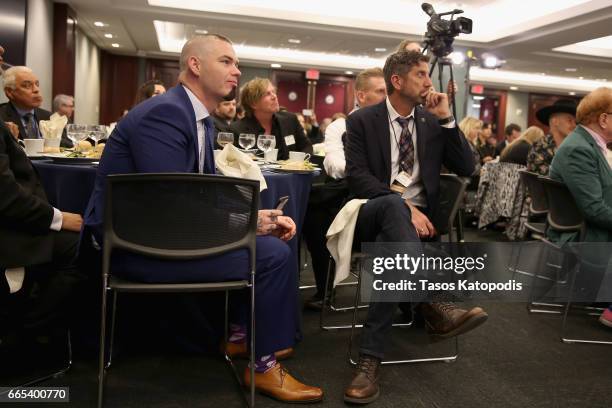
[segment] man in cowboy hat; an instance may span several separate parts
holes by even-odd
[[[536,112],[537,119],[543,124],[549,126],[549,133],[543,138],[533,144],[528,154],[527,161],[527,170],[544,176],[548,175],[551,162],[556,151],[566,137],[573,131],[576,126],[576,101],[569,99],[559,99],[549,106],[542,108]]]

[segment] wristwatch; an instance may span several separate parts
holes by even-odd
[[[438,123],[441,125],[445,125],[450,123],[454,121],[455,120],[453,116],[451,114],[451,116],[441,119],[438,120]]]

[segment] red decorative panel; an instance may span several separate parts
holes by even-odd
[[[307,109],[307,83],[305,79],[300,80],[279,80],[277,84],[277,94],[280,106],[285,107],[290,112],[297,113],[301,113],[303,109]]]
[[[319,122],[328,117],[331,118],[333,114],[340,112],[345,113],[345,99],[347,82],[324,82],[322,81],[317,84],[315,100],[315,113]]]

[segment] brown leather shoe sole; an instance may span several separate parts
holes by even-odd
[[[264,395],[273,399],[280,402],[292,404],[307,404],[319,402],[323,400],[323,396],[316,398],[305,400],[296,400],[294,401],[281,399],[274,395],[274,394],[266,392],[267,391],[259,390],[256,386],[256,391],[260,394]],[[249,387],[244,387],[247,388]]]
[[[446,339],[454,337],[463,334],[472,330],[485,323],[488,318],[488,313],[484,312],[476,314],[466,319],[461,325],[450,331],[445,333],[440,333],[430,332],[431,336],[436,339]],[[429,329],[431,328],[427,322],[426,323]]]
[[[378,399],[380,395],[380,385],[379,388],[375,394],[369,397],[365,398],[358,398],[350,397],[346,395],[344,395],[344,401],[348,403],[360,405],[363,405],[368,404]]]

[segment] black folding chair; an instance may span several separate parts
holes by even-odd
[[[255,325],[254,302],[255,253],[257,220],[259,200],[259,181],[210,175],[173,173],[175,174],[140,174],[107,176],[104,228],[102,306],[99,364],[98,407],[102,407],[106,369],[110,367],[117,306],[118,292],[145,293],[161,293],[225,291],[225,336],[227,336],[228,316],[228,291],[249,288],[251,300],[250,333],[250,358],[251,378],[254,378]],[[117,249],[157,259],[183,261],[215,256],[241,249],[248,250],[250,280],[198,283],[146,283],[129,281],[113,275],[111,269],[111,254]],[[106,342],[107,294],[110,290],[114,294],[111,307],[110,350],[107,365],[105,349]],[[246,403],[254,406],[255,381],[251,381],[250,395]],[[226,358],[240,384],[240,377],[230,358],[226,354]]]
[[[539,177],[540,180],[543,184],[549,204],[549,209],[547,220],[550,229],[560,232],[576,232],[579,236],[578,241],[583,242],[585,234],[585,224],[583,216],[573,196],[565,184],[559,181],[553,180],[547,177]],[[566,337],[567,319],[570,310],[572,306],[572,296],[576,282],[576,278],[580,272],[580,258],[576,263],[576,267],[572,276],[569,291],[568,300],[565,306],[563,318],[561,338],[564,343],[577,343],[606,344],[611,345],[612,341],[603,341],[587,339],[572,338]],[[581,308],[586,310],[588,315],[598,316],[604,309],[586,306]],[[557,248],[567,256],[576,256],[569,248],[569,250],[562,247]]]

